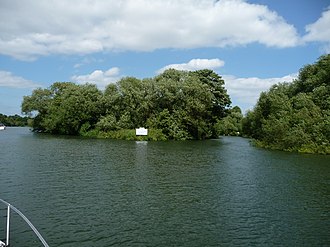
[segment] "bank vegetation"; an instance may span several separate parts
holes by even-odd
[[[316,64],[307,65],[301,69],[298,78],[291,83],[279,83],[271,87],[269,91],[261,93],[255,108],[247,113],[243,121],[243,130],[244,134],[255,139],[257,145],[273,149],[311,153],[330,154],[330,59],[330,55],[320,57]]]
[[[241,135],[253,138],[256,145],[272,149],[310,153],[330,154],[330,54],[322,57],[314,64],[307,65],[300,70],[298,78],[290,83],[279,83],[272,86],[267,92],[262,92],[253,110],[247,112],[244,118],[239,107],[232,107],[230,98],[225,88],[223,79],[212,70],[201,70],[190,72],[170,69],[152,78],[139,79],[134,77],[126,77],[121,79],[116,83],[110,84],[101,92],[95,85],[88,83],[81,85],[70,82],[57,82],[46,89],[39,88],[33,91],[32,95],[23,97],[22,112],[30,116],[34,116],[31,125],[34,131],[56,134],[77,135],[90,137],[135,140],[183,140],[216,138],[222,135]],[[136,137],[135,128],[144,127],[150,129],[147,137]]]

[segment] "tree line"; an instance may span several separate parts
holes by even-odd
[[[0,123],[4,124],[6,126],[21,127],[28,126],[29,117],[23,117],[16,114],[17,115],[10,115],[8,116],[0,113]]]
[[[29,115],[34,115],[32,126],[34,130],[56,134],[80,135],[94,137],[129,139],[136,139],[135,128],[144,127],[149,128],[149,136],[143,138],[147,140],[183,140],[216,138],[220,135],[242,135],[254,139],[257,145],[273,149],[314,153],[330,154],[330,55],[324,55],[315,63],[302,68],[297,79],[290,83],[279,83],[273,86],[267,92],[262,92],[253,110],[247,112],[244,118],[239,107],[231,107],[231,100],[225,88],[223,79],[212,70],[201,70],[190,72],[170,69],[152,78],[139,79],[134,77],[126,77],[113,84],[109,84],[104,91],[100,91],[95,85],[91,84],[78,85],[71,82],[57,82],[46,89],[39,88],[33,91],[32,95],[23,97],[22,112]]]
[[[317,153],[330,154],[330,59],[330,55],[326,55],[321,57],[315,64],[307,65],[300,70],[298,78],[291,83],[279,83],[271,87],[269,91],[261,93],[257,103],[253,110],[247,113],[243,121],[243,130],[244,134],[257,140],[258,145],[274,149],[312,153]]]
[[[110,84],[101,92],[95,85],[91,84],[78,85],[71,82],[57,82],[46,89],[39,88],[33,91],[32,95],[23,97],[22,112],[29,115],[34,115],[32,126],[34,130],[56,134],[79,135],[97,137],[103,137],[129,139],[135,139],[134,130],[139,127],[145,127],[150,129],[150,134],[147,138],[153,140],[182,140],[215,138],[229,130],[223,128],[223,124],[233,122],[237,125],[237,120],[230,116],[242,118],[241,110],[237,107],[230,109],[231,100],[224,86],[223,78],[211,70],[201,70],[190,72],[170,69],[152,78],[139,79],[134,77],[125,77],[114,84]],[[240,127],[234,127],[228,124],[228,128],[233,128],[235,133],[240,132]]]

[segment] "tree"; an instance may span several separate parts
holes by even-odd
[[[223,116],[224,114],[224,110],[228,107],[230,106],[231,102],[229,95],[228,96],[227,91],[224,86],[224,80],[217,74],[214,71],[206,69],[202,69],[204,70],[198,70],[190,73],[196,74],[199,80],[204,84],[208,85],[208,89],[212,94],[212,105],[211,107],[213,116]]]
[[[330,55],[323,56],[314,64],[308,65],[301,69],[298,79],[289,84],[287,83],[280,83],[275,85],[267,92],[262,92],[253,111],[249,112],[243,120],[243,131],[245,135],[255,138],[260,145],[276,149],[305,152],[330,153],[330,136],[329,132],[330,126],[329,118],[330,108]]]
[[[36,115],[33,120],[32,122],[32,126],[34,130],[45,130],[45,120],[47,116],[49,107],[53,96],[51,90],[38,88],[39,89],[34,90],[31,96],[24,96],[21,108],[22,108],[22,112],[27,115],[30,116]]]
[[[22,105],[22,111],[29,115],[34,111],[38,112],[36,117],[35,117],[33,125],[34,129],[51,133],[66,134],[74,135],[78,133],[82,125],[87,123],[93,126],[97,121],[100,115],[99,100],[101,93],[96,87],[97,86],[89,84],[81,85],[77,85],[68,82],[62,83],[55,83],[48,89],[43,90],[39,89],[33,91],[32,96],[25,96]]]
[[[6,126],[27,126],[30,119],[29,117],[23,117],[16,114],[17,115],[14,115],[8,116],[0,113],[0,123],[4,124]]]
[[[213,71],[207,70],[192,72],[170,69],[153,78],[140,79],[133,77],[126,77],[113,84],[109,84],[103,93],[98,90],[94,84],[77,85],[69,82],[55,83],[48,89],[39,89],[34,91],[31,96],[26,96],[23,101],[22,108],[29,115],[33,110],[37,112],[34,122],[34,128],[46,132],[64,134],[78,134],[86,135],[87,132],[92,131],[94,135],[99,132],[101,136],[108,136],[106,132],[122,131],[142,127],[146,127],[157,130],[156,133],[163,139],[202,139],[217,137],[216,128],[216,123],[225,116],[230,103],[229,97],[224,87],[224,81]]]
[[[241,109],[237,106],[233,107],[233,108],[228,110],[228,112],[227,116],[217,122],[216,127],[216,128],[218,135],[227,135],[236,136],[241,135],[242,129],[242,122],[243,116],[241,112]]]

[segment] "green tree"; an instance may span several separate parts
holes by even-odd
[[[113,84],[109,84],[103,93],[98,90],[94,84],[77,85],[69,82],[55,83],[48,89],[39,89],[34,91],[31,96],[26,96],[23,101],[22,108],[27,115],[35,111],[34,128],[40,130],[51,133],[68,134],[79,134],[87,136],[122,136],[123,130],[131,130],[138,127],[147,127],[154,130],[155,134],[162,139],[204,139],[217,136],[216,127],[217,122],[225,116],[230,103],[229,97],[224,87],[224,82],[219,75],[209,70],[191,72],[169,69],[153,78],[139,79],[132,77],[126,77]],[[131,139],[131,134],[127,136]],[[115,134],[116,130],[119,134]]]
[[[24,126],[28,126],[28,121],[31,119],[28,117],[23,117],[16,114],[17,115],[14,115],[8,116],[0,113],[0,123],[4,124],[6,126],[18,126],[22,127]]]
[[[223,79],[217,74],[214,71],[206,69],[202,69],[204,70],[198,70],[190,73],[196,74],[198,78],[202,83],[207,85],[208,86],[208,90],[211,92],[212,96],[212,103],[211,105],[212,115],[216,117],[223,116],[224,116],[224,112],[226,108],[230,106],[231,102],[229,95],[228,96],[227,91],[224,86],[225,83]]]
[[[23,113],[29,116],[31,116],[35,115],[32,122],[32,126],[34,130],[39,130],[43,131],[46,129],[45,122],[48,113],[48,109],[52,100],[52,91],[48,89],[43,89],[39,88],[35,90],[34,90],[31,96],[24,96],[21,108]]]
[[[260,145],[271,148],[291,151],[295,151],[317,153],[330,153],[329,132],[330,127],[329,123],[330,101],[330,55],[323,56],[314,64],[308,65],[301,69],[298,79],[289,84],[287,83],[280,83],[275,85],[267,92],[262,92],[253,111],[249,112],[243,120],[243,133],[248,136],[255,138]]]
[[[238,106],[233,107],[233,108],[228,110],[228,112],[227,116],[218,121],[216,125],[216,128],[218,135],[227,135],[236,136],[241,135],[242,131],[242,124],[243,116],[241,110]]]
[[[74,135],[78,133],[82,125],[87,124],[93,126],[98,120],[100,115],[99,100],[101,96],[101,92],[97,89],[95,85],[89,84],[81,85],[77,85],[70,83],[65,84],[57,84],[53,85],[52,89],[55,93],[52,103],[50,107],[47,122],[47,131],[54,133],[67,134]]]
[[[79,133],[79,131],[82,125],[87,123],[91,126],[96,123],[100,115],[99,100],[102,93],[95,87],[97,86],[89,84],[81,85],[77,85],[67,82],[64,83],[56,82],[48,89],[43,90],[39,89],[33,91],[32,96],[25,96],[22,105],[22,111],[27,114],[31,114],[33,112],[37,112],[33,124],[34,129],[51,133],[66,134],[74,135]]]

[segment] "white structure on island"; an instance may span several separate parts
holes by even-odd
[[[147,136],[148,134],[148,129],[146,129],[142,127],[138,128],[136,130],[136,136]]]

